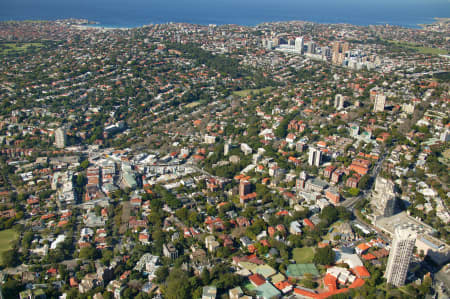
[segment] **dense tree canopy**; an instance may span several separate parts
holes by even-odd
[[[316,251],[313,259],[314,263],[322,265],[330,265],[334,263],[335,257],[335,253],[330,246],[326,246],[326,247],[316,249]]]

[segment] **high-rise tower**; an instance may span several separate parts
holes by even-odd
[[[398,287],[404,285],[415,244],[417,236],[417,233],[412,229],[408,227],[397,227],[395,230],[393,242],[391,250],[389,255],[385,276],[388,281],[386,282]]]
[[[342,65],[345,59],[346,52],[350,51],[349,50],[349,43],[345,42],[346,43],[337,42],[337,41],[332,44],[332,63],[336,65]]]
[[[384,111],[386,99],[386,96],[383,94],[377,94],[375,98],[373,111],[376,112],[380,112]]]
[[[397,197],[396,195],[394,182],[388,179],[382,178],[381,176],[377,176],[375,183],[375,187],[372,194],[372,200],[371,202],[373,207],[375,208],[374,213],[383,217],[388,217],[392,216],[398,212]]]
[[[340,94],[337,94],[335,97],[334,103],[334,107],[338,110],[340,110],[344,108],[344,96]]]
[[[322,162],[322,152],[316,148],[310,147],[308,160],[308,164],[311,166],[314,166],[319,167],[321,162]]]
[[[297,37],[295,40],[295,50],[300,53],[304,52],[303,51],[304,42],[303,37]]]

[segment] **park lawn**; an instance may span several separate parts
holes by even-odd
[[[15,230],[11,229],[6,229],[8,230],[4,230],[0,231],[0,261],[3,253],[3,252],[7,251],[11,249],[11,242],[16,239],[17,239],[18,235],[18,234]]]
[[[404,48],[411,49],[423,54],[440,55],[438,54],[446,55],[449,53],[444,49],[438,48],[424,47],[414,43],[402,42],[397,41],[389,40],[389,42],[397,45]]]
[[[246,290],[251,291],[255,289],[255,286],[250,282],[248,282],[243,286]]]
[[[245,97],[252,93],[256,94],[260,92],[265,93],[270,92],[272,89],[272,87],[264,87],[266,88],[256,89],[251,89],[236,91],[233,92],[233,95],[239,96],[241,97]]]
[[[293,249],[293,258],[296,262],[297,264],[301,264],[310,263],[313,261],[314,253],[314,249],[311,247],[305,247],[301,248],[297,248]]]
[[[192,102],[186,105],[187,108],[193,108],[199,105],[201,105],[201,101],[194,101],[196,102]]]
[[[45,46],[41,43],[2,43],[4,44],[0,44],[0,53],[2,54],[6,54],[10,52],[25,52],[29,48],[33,46],[34,47],[39,49]]]

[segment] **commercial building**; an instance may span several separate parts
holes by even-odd
[[[306,191],[316,192],[320,193],[325,190],[328,186],[328,183],[318,178],[314,178],[306,181],[305,186]]]
[[[243,180],[243,181],[240,182],[239,189],[239,193],[240,197],[242,197],[250,193],[251,191],[251,183],[248,181]]]
[[[208,144],[214,144],[216,140],[216,137],[211,135],[205,135],[204,140],[205,143]]]
[[[334,204],[338,204],[340,201],[340,196],[339,192],[336,189],[330,188],[326,190],[325,195],[326,193],[326,198],[332,202]]]
[[[434,262],[439,265],[443,265],[447,263],[450,259],[450,246],[439,240],[427,234],[419,235],[416,241],[417,252],[422,253],[430,258]]]
[[[300,53],[304,52],[303,51],[304,43],[303,37],[297,37],[295,40],[295,50],[299,52]]]
[[[67,141],[67,137],[66,132],[64,128],[59,128],[55,130],[55,146],[58,148],[64,148],[66,145]]]
[[[333,64],[341,66],[343,63],[345,59],[346,52],[350,51],[349,50],[349,43],[345,42],[344,43],[338,42],[334,42],[332,46],[332,62]]]
[[[305,183],[307,179],[307,175],[305,171],[302,171],[299,176],[299,177],[296,182],[297,193],[298,192],[299,192],[305,188]]]
[[[307,53],[311,54],[315,54],[316,52],[316,43],[313,41],[309,41],[307,44]]]

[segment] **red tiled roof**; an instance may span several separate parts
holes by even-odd
[[[370,277],[370,274],[367,269],[363,266],[356,266],[354,269],[356,275],[360,278],[366,278]]]
[[[249,280],[254,284],[257,286],[259,286],[267,282],[266,281],[261,275],[257,274],[252,274],[254,275],[249,276]]]
[[[365,243],[362,243],[358,245],[357,248],[361,250],[361,251],[365,251],[369,249],[371,247]]]
[[[319,294],[313,293],[312,292],[297,288],[294,288],[294,293],[299,294],[299,295],[311,298],[320,298]]]
[[[67,220],[63,220],[59,222],[57,226],[60,227],[61,227],[68,224],[68,221]]]
[[[364,285],[365,283],[366,282],[362,279],[358,278],[349,286],[350,289],[357,288],[358,288]]]
[[[316,227],[315,226],[309,219],[304,219],[303,222],[307,225],[312,228]]]
[[[278,212],[275,214],[278,216],[284,216],[289,215],[289,212],[287,210],[283,210]]]
[[[376,256],[370,253],[367,254],[363,255],[362,254],[362,258],[369,261],[369,260],[373,260],[376,259]]]
[[[292,286],[292,284],[287,281],[283,281],[276,283],[275,286],[277,289],[282,290],[283,290],[288,287]]]
[[[78,286],[78,283],[74,277],[71,277],[70,280],[70,286],[73,287],[74,287]]]
[[[56,274],[58,272],[56,268],[51,268],[46,272],[49,274]]]
[[[268,247],[270,247],[270,245],[268,241],[266,240],[262,240],[260,241],[261,245]]]

